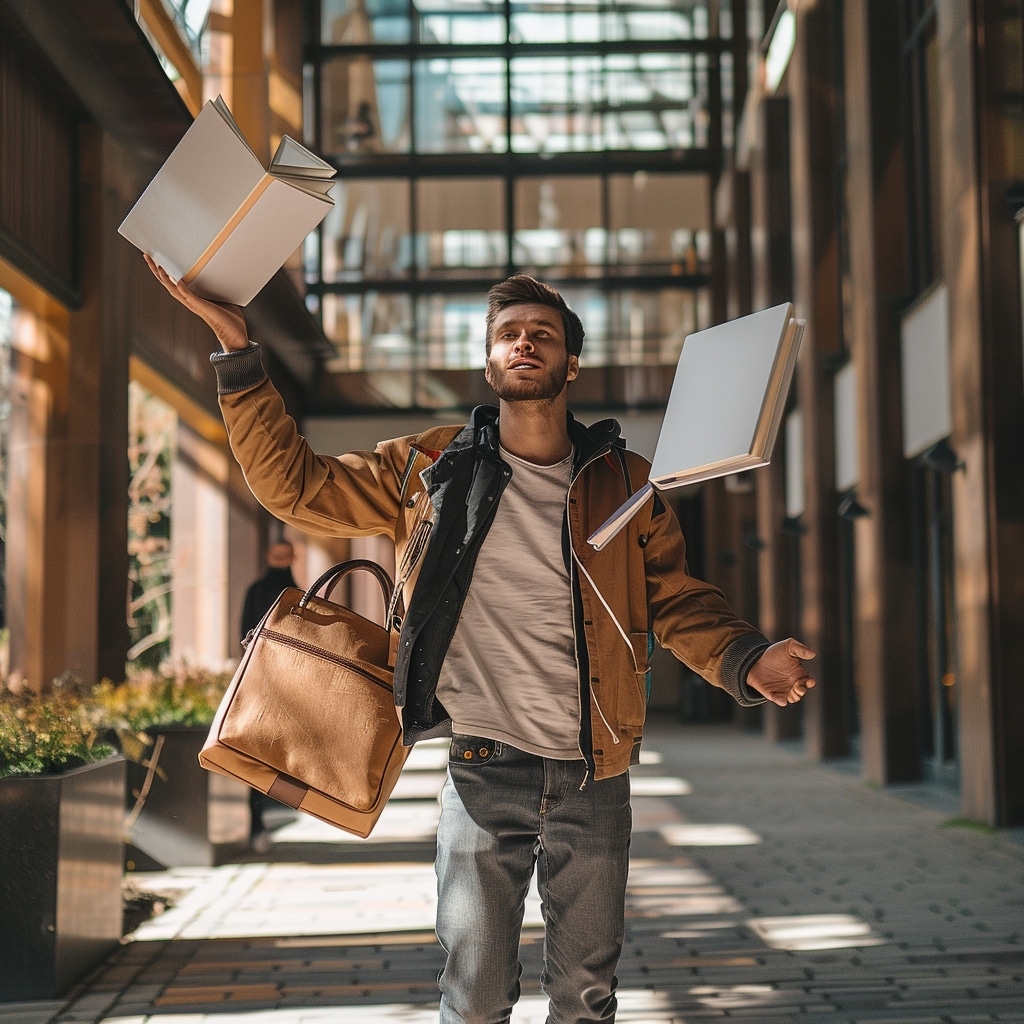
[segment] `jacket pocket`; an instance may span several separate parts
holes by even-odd
[[[388,610],[388,619],[394,628],[399,629],[407,606],[407,591],[411,592],[415,585],[415,580],[420,561],[430,538],[434,522],[430,519],[420,519],[415,524],[409,536],[397,568],[394,590],[390,608]]]
[[[410,536],[402,556],[397,575],[397,580],[403,583],[409,578],[416,567],[425,548],[433,525],[430,520],[420,520],[415,526]]]
[[[648,670],[650,646],[650,634],[646,631],[643,632],[630,632],[629,637],[636,673],[642,677]]]
[[[646,710],[649,697],[650,679],[649,659],[650,643],[650,635],[646,632],[634,632],[629,634],[635,671],[632,676],[632,685],[627,693],[623,693],[620,708],[620,718],[623,724],[629,726],[641,726],[646,718]]]

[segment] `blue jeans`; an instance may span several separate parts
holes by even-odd
[[[582,785],[586,774],[586,762],[546,759],[494,741],[456,735],[452,744],[437,836],[438,905],[436,931],[448,957],[440,978],[440,1024],[506,1024],[520,993],[519,947],[525,900],[535,867],[545,926],[542,985],[549,998],[548,1024],[595,1024],[616,1019],[615,972],[623,940],[625,891],[631,823],[628,774]]]

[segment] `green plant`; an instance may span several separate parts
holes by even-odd
[[[147,730],[170,725],[203,726],[211,724],[232,673],[182,665],[175,667],[165,665],[158,669],[132,669],[126,680],[118,684],[105,679],[93,689],[89,699],[90,712],[98,728],[104,727],[113,731],[123,752],[132,760],[141,761],[151,741]]]
[[[77,685],[57,679],[50,693],[43,697],[31,692],[15,692],[5,687],[0,692],[0,777],[57,773],[105,758],[114,752],[114,747],[104,742]]]
[[[42,697],[30,692],[16,692],[7,688],[0,689],[0,777],[57,772],[104,758],[119,748],[131,760],[142,762],[153,741],[146,731],[169,725],[201,726],[210,725],[232,674],[184,665],[173,667],[166,664],[159,669],[132,669],[125,681],[118,684],[106,679],[91,688],[69,675],[54,680],[50,692]]]
[[[982,822],[966,817],[953,817],[943,821],[940,827],[947,828],[956,828],[979,832],[984,834],[993,835],[998,834],[996,829]]]

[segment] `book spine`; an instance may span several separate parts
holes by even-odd
[[[265,173],[233,214],[182,278],[185,284],[190,285],[196,280],[236,227],[252,208],[275,178],[269,173]]]

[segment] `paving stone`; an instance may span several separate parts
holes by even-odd
[[[867,788],[856,779],[743,733],[653,724],[646,745],[661,754],[661,764],[643,764],[633,773],[650,775],[653,797],[634,796],[636,829],[628,895],[626,939],[620,970],[620,1024],[694,1024],[735,1018],[763,1024],[1024,1024],[1024,849],[1018,841],[943,828],[939,813]],[[408,864],[400,861],[401,840],[390,841],[388,863],[372,861],[373,844],[339,843],[335,857],[327,829],[321,864],[275,863],[273,847],[264,862],[165,874],[182,889],[177,906],[143,925],[69,1001],[21,1011],[0,1009],[0,1024],[172,1024],[238,1024],[430,1024],[437,1021],[435,977],[444,957],[432,934],[434,873],[414,840]],[[532,893],[523,945],[524,993],[511,1024],[542,1024],[547,1012],[538,985],[542,932],[536,895]],[[757,846],[672,848],[657,829],[663,824],[730,825],[762,838]],[[771,917],[827,948],[779,948],[781,931],[765,931],[754,919]],[[842,946],[855,938],[821,915],[841,915],[879,945]],[[673,797],[665,780],[685,780],[690,795]]]

